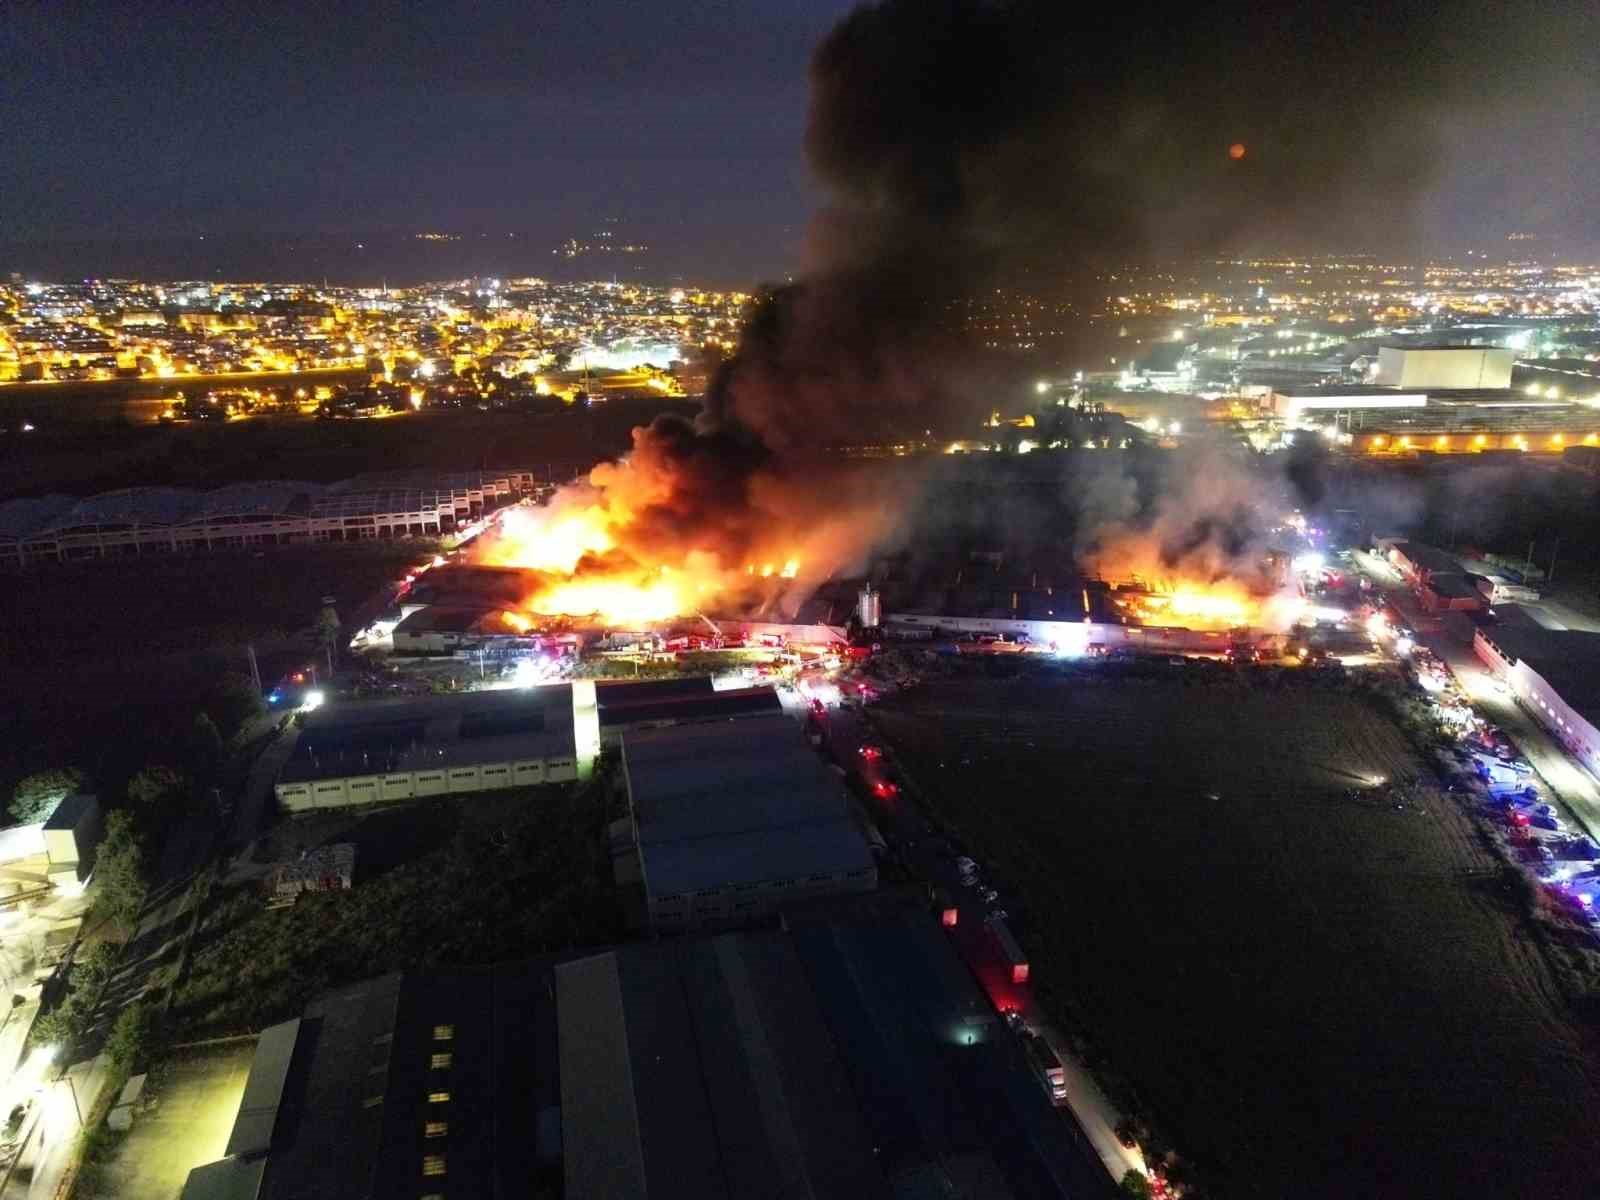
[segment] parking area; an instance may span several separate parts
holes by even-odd
[[[125,1200],[177,1200],[191,1168],[222,1158],[237,1113],[254,1052],[255,1038],[244,1038],[217,1045],[181,1050],[167,1058],[147,1082],[141,1110],[105,1165],[105,1192]]]

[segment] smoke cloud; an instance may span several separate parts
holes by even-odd
[[[766,291],[752,307],[737,350],[718,370],[696,421],[667,416],[634,432],[633,453],[559,496],[540,522],[546,551],[530,549],[533,534],[490,552],[587,582],[663,590],[663,604],[727,603],[742,595],[737,580],[794,561],[795,590],[861,564],[870,549],[901,528],[914,493],[886,490],[882,473],[856,471],[827,452],[836,444],[930,436],[968,427],[1016,382],[966,336],[968,306],[992,287],[1060,289],[1089,270],[1134,258],[1358,235],[1362,245],[1407,239],[1434,160],[1436,116],[1468,93],[1493,98],[1514,82],[1500,64],[1534,24],[1489,10],[1467,14],[1417,4],[1264,12],[1253,6],[1077,6],[1027,0],[887,0],[855,9],[814,52],[805,155],[826,199],[809,229],[802,282]],[[1062,484],[1077,515],[1080,556],[1109,572],[1236,577],[1259,558],[1263,511],[1275,497],[1247,467],[1221,459],[1185,466],[1181,477],[1152,496],[1123,466]],[[1317,487],[1317,472],[1291,463],[1301,493]],[[559,603],[588,603],[589,590]]]

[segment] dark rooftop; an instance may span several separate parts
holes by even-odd
[[[625,733],[623,759],[636,821],[647,887],[653,896],[684,894],[705,888],[775,880],[816,873],[857,870],[872,865],[864,841],[850,821],[841,783],[806,745],[794,720],[780,715]]]
[[[1481,635],[1509,658],[1525,663],[1557,692],[1565,703],[1592,724],[1600,727],[1600,634],[1567,629],[1551,629],[1532,624],[1501,624],[1481,630]]]

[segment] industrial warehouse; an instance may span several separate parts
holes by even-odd
[[[623,767],[651,926],[666,930],[756,920],[799,898],[870,890],[877,885],[877,870],[860,832],[852,822],[841,782],[801,739],[793,721],[780,713],[733,722],[719,721],[672,728],[631,730],[622,737]]]
[[[1574,445],[1600,446],[1600,424],[1593,407],[1561,396],[1557,387],[1535,383],[1512,388],[1514,356],[1510,350],[1479,346],[1379,347],[1370,383],[1276,387],[1268,399],[1273,414],[1291,428],[1317,429],[1361,454],[1392,455],[1510,452],[1560,454]]]
[[[1513,606],[1501,607],[1499,624],[1476,629],[1473,646],[1479,658],[1509,687],[1521,706],[1550,731],[1568,752],[1594,774],[1600,775],[1600,634],[1566,629],[1549,629],[1519,614]]]
[[[261,1036],[224,1158],[191,1171],[184,1200],[279,1200],[308,1195],[512,1195],[545,1185],[569,1197],[682,1197],[697,1200],[792,1194],[845,1198],[971,1195],[1109,1197],[1112,1184],[1082,1135],[1060,1121],[1022,1055],[929,913],[889,901],[828,904],[794,914],[784,928],[577,952],[493,967],[390,975],[330,993]]]
[[[288,481],[241,482],[210,491],[153,487],[131,488],[80,498],[58,494],[0,502],[0,564],[21,568],[35,563],[129,556],[196,553],[290,543],[433,536],[456,531],[487,512],[517,500],[546,494],[550,484],[527,469],[502,471],[373,473],[327,485]]]
[[[280,806],[290,813],[451,795],[574,780],[580,777],[574,708],[581,685],[348,705],[308,714],[296,751],[282,771],[274,788]]]

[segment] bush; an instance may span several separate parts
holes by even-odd
[[[153,1016],[142,1004],[137,1002],[121,1012],[113,1026],[105,1047],[106,1052],[114,1065],[120,1068],[131,1068],[137,1061],[146,1056],[153,1033]]]
[[[1123,1176],[1120,1182],[1119,1189],[1123,1195],[1141,1200],[1150,1200],[1151,1190],[1148,1178],[1137,1170],[1129,1169]]]
[[[20,823],[29,824],[46,820],[65,797],[81,788],[84,781],[84,774],[75,767],[42,771],[26,777],[16,785],[8,811]]]

